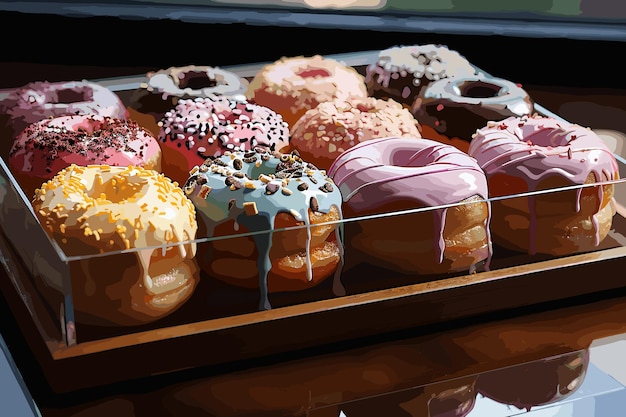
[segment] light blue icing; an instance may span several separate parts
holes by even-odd
[[[341,215],[342,196],[339,190],[325,173],[301,160],[298,156],[286,154],[272,154],[260,149],[249,151],[227,152],[214,160],[209,159],[201,166],[194,169],[184,188],[208,228],[207,232],[209,237],[213,236],[214,227],[226,221],[235,220],[235,230],[240,224],[252,233],[259,255],[257,262],[259,273],[259,286],[261,294],[260,309],[270,309],[267,280],[272,265],[269,254],[271,249],[275,217],[282,212],[290,212],[297,221],[304,222],[307,230],[306,256],[308,280],[312,280],[312,267],[310,257],[311,226],[308,214],[309,207],[321,213],[328,213],[334,205]],[[341,264],[335,273],[335,282],[333,286],[336,295],[343,295],[344,291],[340,281],[340,272],[343,261],[343,224],[338,221],[335,231],[341,255]],[[245,204],[253,202],[258,213],[254,215],[247,214]],[[226,181],[235,181],[229,187]]]

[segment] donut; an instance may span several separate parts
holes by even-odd
[[[162,118],[165,112],[174,108],[180,99],[191,99],[216,95],[236,96],[244,94],[248,85],[248,81],[234,72],[213,66],[185,65],[187,66],[175,66],[155,71],[151,71],[146,74],[146,80],[139,85],[132,93],[129,100],[129,112],[132,117],[136,117],[138,113],[152,116],[155,124]]]
[[[38,188],[32,201],[34,210],[43,228],[67,256],[80,257],[70,263],[72,274],[72,300],[77,322],[106,326],[127,326],[152,322],[175,311],[191,296],[198,280],[198,269],[195,261],[197,224],[194,206],[181,190],[166,177],[156,171],[134,166],[86,165],[71,164]],[[93,256],[107,252],[108,256]]]
[[[352,220],[345,225],[346,246],[361,253],[364,261],[402,273],[428,275],[462,271],[475,272],[480,263],[488,267],[492,252],[489,225],[491,216],[486,177],[474,159],[453,146],[422,138],[388,137],[374,139],[357,144],[340,155],[327,172],[342,193],[344,217]]]
[[[577,391],[585,380],[590,360],[590,353],[588,348],[583,350],[567,353],[539,360],[482,373],[477,376],[476,385],[477,393],[499,403],[529,412],[532,408],[552,404],[565,399]]]
[[[345,100],[337,100],[321,103],[316,107],[306,112],[291,128],[290,149],[297,150],[303,159],[314,164],[319,168],[328,169],[337,156],[357,143],[379,137],[398,136],[421,137],[417,122],[410,112],[400,104],[391,99],[386,100],[369,97],[353,97]]]
[[[268,293],[298,291],[314,287],[330,276],[335,275],[334,287],[338,295],[341,290],[339,275],[343,261],[343,242],[341,236],[342,203],[341,194],[324,172],[305,162],[297,154],[283,154],[260,147],[247,151],[227,151],[218,158],[209,158],[201,165],[194,168],[183,188],[196,207],[200,233],[210,237],[228,236],[228,239],[219,239],[200,245],[197,257],[199,265],[212,276],[233,285],[248,288],[260,288],[260,309],[271,309]]]
[[[527,91],[519,85],[505,79],[475,75],[470,77],[458,77],[446,78],[431,82],[421,90],[412,107],[412,113],[419,123],[422,135],[429,138],[445,141],[457,138],[463,142],[462,150],[467,151],[472,137],[476,130],[483,127],[490,121],[499,121],[508,117],[530,115],[534,113],[534,104]]]
[[[31,82],[10,92],[4,99],[0,100],[0,130],[5,137],[0,146],[1,156],[6,157],[11,148],[14,137],[32,123],[49,118],[67,115],[86,114],[94,114],[123,119],[128,118],[128,111],[118,95],[100,84],[86,80],[78,81],[49,82],[45,81]]]
[[[363,76],[353,68],[331,58],[324,57],[320,55],[307,56],[284,57],[272,63],[264,65],[255,75],[248,86],[245,94],[248,99],[258,104],[266,106],[281,114],[290,127],[308,110],[314,108],[319,104],[337,98],[342,100],[352,96],[364,97],[368,95]]]
[[[488,178],[490,197],[494,198],[492,205],[492,230],[494,242],[501,247],[530,254],[563,255],[594,250],[610,231],[615,210],[613,181],[619,178],[618,166],[614,155],[600,137],[590,129],[571,123],[540,115],[511,117],[498,122],[492,122],[477,131],[469,146],[469,155],[476,159]]]
[[[203,163],[206,158],[219,156],[225,151],[248,151],[259,145],[268,147],[272,151],[280,151],[289,145],[289,128],[280,115],[267,107],[242,100],[224,96],[210,96],[193,99],[183,99],[171,110],[167,112],[159,123],[160,130],[158,136],[163,152],[163,172],[180,184],[184,184],[192,168]]]
[[[156,138],[132,120],[126,120],[97,115],[73,115],[41,120],[30,125],[17,136],[9,155],[9,168],[29,198],[34,194],[34,190],[47,180],[52,178],[57,172],[73,163],[78,165],[101,164],[120,166],[134,165],[161,171],[161,149]]]
[[[405,105],[410,108],[422,89],[434,81],[451,77],[464,76],[471,76],[477,73],[476,68],[462,55],[444,45],[432,44],[424,44],[422,45],[407,45],[395,46],[379,51],[374,62],[367,65],[365,69],[365,81],[369,95],[381,98],[391,98]]]

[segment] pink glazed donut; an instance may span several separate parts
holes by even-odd
[[[6,156],[12,145],[12,139],[32,123],[48,118],[68,115],[85,114],[94,114],[124,119],[128,118],[128,111],[118,95],[105,87],[94,82],[84,81],[70,81],[56,82],[38,81],[29,83],[10,92],[5,98],[0,101],[0,123],[6,135],[0,146],[2,156]]]
[[[486,177],[474,159],[453,146],[427,139],[417,138],[385,137],[359,143],[339,156],[327,171],[342,193],[344,204],[344,218],[357,217],[361,218],[346,223],[346,245],[362,253],[367,261],[404,273],[437,274],[460,271],[474,272],[481,262],[487,269],[491,255],[491,241],[489,228],[490,210]]]
[[[538,253],[560,255],[594,250],[609,233],[615,209],[613,200],[614,190],[613,181],[620,177],[615,157],[602,139],[589,128],[548,117],[535,116],[510,117],[498,122],[491,122],[476,133],[469,147],[469,155],[475,158],[487,176],[491,197],[498,197],[492,204],[492,227],[494,242],[503,247],[532,254]]]
[[[158,171],[161,169],[161,152],[157,139],[146,130],[133,121],[95,115],[76,115],[74,116],[62,116],[33,123],[19,134],[9,154],[9,166],[13,174],[27,196],[32,197],[36,189],[44,182],[54,177],[56,173],[72,164],[83,165],[137,166]]]

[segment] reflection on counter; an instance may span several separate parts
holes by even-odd
[[[610,376],[603,372],[590,361],[590,348],[532,362],[426,386],[368,398],[314,411],[309,417],[360,417],[378,415],[405,417],[417,416],[426,417],[506,417],[518,415],[537,416],[605,416],[606,410],[614,410],[626,400],[626,388]]]

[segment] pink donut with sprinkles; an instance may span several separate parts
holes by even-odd
[[[54,177],[56,173],[72,164],[81,166],[89,165],[127,166],[132,165],[159,171],[161,167],[161,151],[157,139],[134,121],[120,119],[97,115],[76,115],[72,116],[62,116],[33,123],[18,135],[9,154],[9,168],[29,198],[42,183]]]
[[[6,136],[0,143],[0,150],[5,157],[12,145],[12,139],[32,123],[52,117],[81,114],[94,114],[122,119],[126,119],[129,115],[126,107],[117,94],[103,86],[93,82],[84,80],[80,81],[48,82],[44,81],[31,82],[10,92],[5,98],[0,101],[0,125]]]
[[[468,152],[479,164],[487,176],[490,196],[498,197],[493,203],[492,229],[495,243],[506,248],[531,254],[562,255],[594,250],[609,233],[615,212],[613,182],[619,178],[619,168],[613,153],[599,136],[590,129],[579,125],[549,117],[536,115],[518,117],[512,116],[498,122],[491,122],[477,131],[470,144]]]
[[[166,113],[159,123],[159,139],[163,152],[163,173],[180,184],[185,184],[190,172],[195,166],[201,165],[207,158],[220,156],[225,151],[244,151],[251,150],[258,146],[263,146],[278,152],[287,148],[289,144],[289,128],[280,115],[267,107],[251,103],[245,100],[221,95],[213,95],[192,99],[181,99],[175,107]]]

